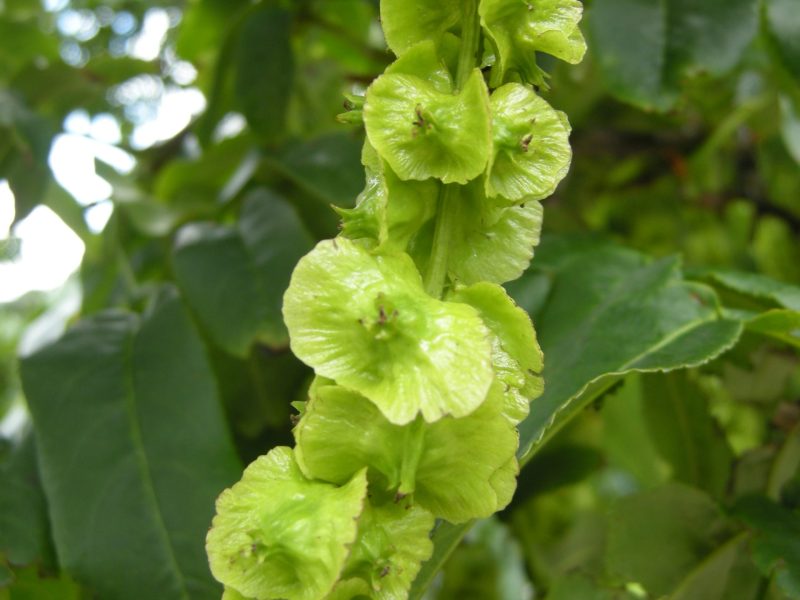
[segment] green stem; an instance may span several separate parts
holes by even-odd
[[[446,280],[449,251],[460,202],[457,186],[455,184],[447,185],[442,184],[439,194],[434,235],[431,256],[426,270],[425,285],[427,293],[436,298],[440,298],[444,290],[444,285]]]
[[[404,453],[401,465],[399,494],[406,495],[414,492],[419,462],[423,453],[424,433],[425,431],[424,422],[421,416],[418,416],[411,426],[406,429],[404,443]]]
[[[442,185],[439,194],[433,243],[430,260],[425,275],[425,288],[432,297],[441,298],[446,280],[450,246],[458,214],[460,200],[457,185]],[[462,88],[476,66],[480,40],[480,25],[477,0],[463,0],[462,39],[457,67],[455,87],[457,92]]]
[[[476,65],[480,39],[480,23],[478,13],[478,0],[464,0],[462,9],[463,11],[461,33],[462,38],[456,75],[456,90],[460,90],[466,82]]]

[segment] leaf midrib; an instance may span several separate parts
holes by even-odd
[[[176,556],[169,533],[163,518],[149,463],[139,420],[136,399],[136,387],[133,368],[135,352],[135,347],[138,331],[130,331],[126,338],[123,356],[123,365],[129,365],[124,370],[123,378],[124,382],[124,402],[129,418],[130,432],[137,464],[140,470],[144,493],[152,506],[157,533],[162,537],[163,544],[167,550],[167,556],[181,591],[181,599],[190,600],[186,581]]]

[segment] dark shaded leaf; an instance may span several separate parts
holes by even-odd
[[[642,377],[643,408],[648,430],[660,454],[671,467],[673,479],[704,490],[714,497],[720,498],[725,494],[733,463],[733,455],[722,431],[709,412],[708,401],[701,391],[687,376],[684,371],[664,374],[647,374]]]
[[[235,91],[237,99],[250,126],[263,140],[272,141],[280,138],[285,128],[286,118],[294,77],[294,63],[290,36],[292,24],[291,14],[287,10],[266,2],[257,10],[249,13],[237,38],[238,48],[236,59]]]
[[[52,567],[55,559],[51,541],[46,502],[41,485],[33,436],[29,432],[0,466],[0,555],[14,565],[29,565],[35,563]]]
[[[167,288],[144,316],[110,311],[79,323],[56,343],[21,361],[23,384],[34,421],[44,486],[49,505],[55,543],[62,566],[80,581],[95,589],[100,597],[131,599],[219,598],[220,590],[209,574],[203,541],[213,513],[214,498],[241,473],[223,419],[211,371],[202,344],[175,292]]]
[[[765,0],[765,23],[768,31],[785,65],[795,77],[800,78],[800,12],[794,0]]]
[[[292,271],[299,258],[311,249],[313,242],[293,209],[285,200],[265,189],[250,193],[245,202],[236,228],[206,224],[191,224],[180,231],[174,251],[175,273],[187,301],[216,343],[232,354],[246,356],[255,340],[273,347],[285,346],[289,341],[281,313],[282,301]]]
[[[291,143],[270,159],[270,163],[295,184],[321,202],[344,207],[354,206],[356,197],[364,187],[364,170],[361,164],[361,152],[362,140],[350,134],[337,133],[324,135],[308,141]]]
[[[755,536],[751,543],[751,550],[754,562],[766,577],[774,576],[779,587],[791,598],[800,598],[800,515],[795,511],[791,511],[763,497],[757,496],[750,496],[740,500],[735,509],[735,514],[754,530]]]
[[[727,535],[727,525],[717,505],[702,492],[682,485],[671,484],[622,498],[615,503],[610,514],[607,560],[610,571],[630,581],[640,582],[653,597],[660,597],[673,591],[698,563],[708,557]]]
[[[754,590],[752,584],[752,575],[749,580],[750,586],[741,585],[748,580],[740,579],[735,587],[731,585],[733,579],[747,569],[747,565],[737,564],[744,549],[747,535],[740,534],[718,548],[695,567],[670,596],[670,600],[749,600],[753,598]]]
[[[680,92],[681,79],[686,75],[707,72],[717,75],[723,74],[734,67],[757,31],[758,17],[756,0],[668,0],[661,2],[646,0],[595,0],[587,17],[590,34],[590,44],[611,93],[624,100],[646,109],[666,110],[674,104]]]

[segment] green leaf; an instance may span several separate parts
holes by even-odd
[[[492,598],[498,600],[528,600],[533,598],[533,588],[526,573],[524,559],[517,540],[508,526],[495,517],[477,522],[469,536],[449,559],[446,567],[442,574],[442,584],[437,590],[439,598]]]
[[[754,530],[755,536],[750,544],[753,560],[766,577],[774,577],[780,589],[791,598],[800,597],[800,515],[795,511],[791,511],[763,497],[752,496],[741,499],[736,505],[735,513]]]
[[[800,287],[782,282],[760,274],[735,271],[719,270],[707,271],[706,275],[712,282],[732,291],[745,295],[765,303],[767,307],[778,307],[800,312]]]
[[[659,453],[654,440],[648,429],[644,414],[646,398],[642,392],[641,375],[632,374],[627,377],[619,388],[606,394],[602,401],[603,441],[607,462],[613,467],[621,469],[633,476],[640,488],[648,488],[665,483],[669,479],[670,469]],[[539,457],[547,455],[543,450]]]
[[[292,17],[290,12],[273,4],[266,4],[249,14],[237,37],[235,85],[236,96],[249,125],[263,139],[270,141],[280,138],[284,131],[294,77],[294,61],[291,44]]]
[[[381,24],[389,47],[396,55],[400,56],[410,48],[419,42],[440,39],[444,33],[456,27],[461,21],[461,2],[457,0],[382,0],[380,4],[381,14]]]
[[[769,310],[748,320],[745,325],[749,331],[772,337],[792,346],[800,347],[800,312],[792,310],[779,310]]]
[[[792,480],[800,475],[800,424],[797,424],[788,434],[776,456],[770,471],[766,492],[769,497],[776,500],[791,491],[787,488],[792,485]]]
[[[23,439],[0,464],[0,556],[17,565],[29,565],[35,563],[46,565],[52,565],[55,559],[50,532],[46,500],[41,485],[39,470],[36,461],[36,449],[32,434],[28,432]]]
[[[491,198],[498,195],[512,201],[543,199],[552,194],[558,184],[568,172],[572,154],[569,142],[570,127],[565,114],[554,110],[547,102],[523,85],[513,83],[504,85],[493,93],[490,99],[492,113],[494,146],[487,173],[486,185],[487,193]]]
[[[368,89],[364,109],[364,120],[369,141],[401,179],[424,180],[434,176],[446,183],[466,183],[484,172],[491,147],[491,130],[488,92],[480,71],[475,69],[458,94],[443,92],[427,80],[411,75],[388,73],[376,79]]]
[[[0,152],[0,178],[6,179],[14,196],[15,206],[14,223],[21,221],[38,205],[43,201],[49,186],[53,184],[48,163],[50,147],[56,129],[48,119],[32,110],[10,91],[0,90],[0,136],[9,139],[10,152],[4,157],[5,152]],[[0,39],[4,39],[4,44],[12,44],[13,40],[2,35],[2,22],[0,22]]]
[[[734,67],[756,33],[758,23],[757,0],[667,0],[660,2],[645,0],[598,0],[592,4],[588,19],[592,49],[610,92],[621,99],[646,109],[666,110],[673,106],[679,94],[681,80],[686,76],[706,72],[720,76]]]
[[[592,580],[589,576],[579,573],[571,573],[564,577],[558,578],[548,593],[547,600],[633,600],[637,597],[623,591],[610,589]]]
[[[788,152],[797,164],[800,164],[800,100],[793,102],[791,97],[782,95],[780,98],[781,120],[781,136]],[[800,71],[800,45],[798,45],[798,71]],[[796,26],[800,29],[800,23]]]
[[[707,399],[697,385],[692,382],[684,372],[662,374],[650,374],[642,376],[642,389],[644,414],[648,429],[660,454],[672,468],[672,478],[708,492],[713,497],[722,498],[727,490],[733,464],[733,454],[719,425],[710,414]]]
[[[737,564],[744,549],[747,534],[740,534],[718,548],[697,566],[681,583],[670,597],[670,600],[693,600],[702,598],[704,600],[733,600],[738,597],[743,600],[753,598],[753,591],[740,588],[739,582],[734,580],[737,574],[733,569],[747,569],[746,565]]]
[[[248,466],[239,482],[221,493],[217,501],[217,512],[206,542],[211,569],[217,579],[246,597],[265,598],[285,598],[289,600],[311,600],[322,598],[332,589],[340,574],[356,536],[358,519],[366,496],[366,473],[362,471],[341,487],[306,479],[297,466],[291,448],[277,447]]]
[[[294,353],[318,373],[364,395],[377,405],[388,420],[399,425],[409,423],[420,413],[429,423],[449,414],[459,417],[469,414],[483,402],[493,377],[489,334],[475,309],[463,304],[439,301],[425,294],[417,268],[407,255],[373,254],[350,240],[337,239],[322,242],[297,264],[284,300],[284,315]]]
[[[766,28],[784,64],[795,77],[800,77],[800,17],[798,13],[796,4],[791,0],[765,0],[765,6],[764,15]]]
[[[580,63],[586,50],[586,45],[578,24],[582,16],[583,4],[577,0],[538,0],[534,2],[514,0],[481,0],[479,7],[482,25],[494,47],[495,63],[492,69],[492,86],[497,87],[512,78],[508,74],[521,78],[523,82],[543,86],[545,79],[544,73],[537,65],[536,52],[546,53],[573,64]]]
[[[107,312],[81,322],[56,343],[23,360],[20,372],[34,423],[43,485],[46,493],[57,552],[62,567],[103,596],[123,599],[158,598],[218,598],[220,590],[210,576],[202,542],[213,512],[213,498],[238,475],[239,467],[224,421],[211,371],[200,339],[175,293],[167,289],[142,317],[117,311]]]
[[[246,198],[236,228],[209,224],[192,224],[183,228],[177,236],[173,256],[176,277],[188,303],[216,343],[232,354],[246,356],[253,343],[259,342],[275,348],[288,344],[288,337],[281,313],[282,299],[295,264],[313,246],[313,241],[304,228],[293,208],[278,195],[263,189],[249,193]]]
[[[550,295],[534,315],[539,341],[547,359],[543,374],[546,384],[544,393],[531,407],[531,415],[520,425],[522,453],[532,453],[620,375],[633,371],[665,371],[703,364],[736,344],[742,329],[741,322],[720,319],[716,298],[710,289],[683,281],[678,260],[671,258],[653,261],[640,254],[606,244],[555,238],[541,248],[531,271],[508,289],[513,297],[526,298],[529,288],[541,288],[541,278],[549,281]]]
[[[721,540],[725,539],[728,527],[719,508],[704,493],[675,483],[622,498],[613,505],[609,518],[607,561],[609,569],[614,575],[642,584],[653,597],[660,597],[673,591],[699,562],[710,556]]]
[[[748,330],[775,338],[796,347],[800,347],[800,287],[782,282],[760,274],[733,271],[713,270],[705,273],[706,278],[714,284],[722,288],[725,293],[732,292],[730,299],[732,306],[744,305],[747,311],[758,310],[746,317],[746,326]]]
[[[350,134],[335,133],[320,136],[311,140],[291,142],[269,158],[270,164],[299,187],[322,203],[345,207],[352,206],[355,199],[364,186],[364,174],[360,163],[361,141]],[[319,211],[320,207],[316,205],[315,210]]]
[[[63,574],[58,577],[49,577],[41,574],[35,566],[14,571],[14,581],[7,587],[0,587],[0,598],[11,600],[84,600],[90,597],[88,593],[82,593],[81,589],[67,574]],[[4,591],[8,594],[3,596]]]
[[[494,336],[493,345],[493,365],[497,382],[502,385],[505,402],[504,414],[516,425],[528,415],[530,401],[541,394],[544,386],[540,374],[543,368],[543,356],[537,341],[536,334],[529,316],[524,310],[520,309],[500,286],[484,282],[457,290],[451,297],[452,300],[471,305],[479,311],[482,319]]]
[[[514,426],[502,415],[503,403],[502,394],[493,394],[471,415],[457,419],[449,416],[429,425],[420,419],[406,426],[393,425],[368,401],[354,392],[332,385],[317,385],[312,392],[312,398],[295,432],[298,462],[308,476],[338,483],[345,481],[365,466],[369,467],[370,478],[379,488],[402,496],[413,493],[413,501],[440,518],[456,523],[491,515],[509,502],[516,484],[516,464],[514,460],[517,438]]]
[[[10,262],[18,259],[20,254],[21,244],[21,239],[12,236],[4,239],[0,239],[0,263],[5,262]]]
[[[358,585],[355,581],[363,582],[364,595],[381,600],[389,600],[405,597],[420,567],[421,562],[429,558],[433,547],[429,534],[435,523],[433,515],[406,500],[398,501],[390,500],[380,505],[366,504],[358,525],[358,536],[352,548],[343,572],[341,581],[333,595],[341,594],[342,600],[349,600],[356,595],[346,595],[343,588]]]
[[[8,179],[8,184],[14,196],[15,204],[15,212],[14,221],[19,222],[31,213],[45,199],[49,186],[54,184],[51,179],[50,172],[46,162],[37,161],[30,156],[21,154],[11,161],[8,170],[1,175]]]

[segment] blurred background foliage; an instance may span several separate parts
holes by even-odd
[[[345,92],[360,93],[391,60],[381,36],[377,0],[158,0],[0,0],[0,173],[14,197],[14,224],[0,242],[0,265],[16,261],[23,250],[14,228],[44,205],[73,230],[86,248],[80,270],[60,290],[27,293],[0,306],[0,598],[213,598],[220,592],[206,568],[202,543],[218,491],[238,479],[242,466],[277,444],[291,444],[291,401],[302,399],[310,372],[291,355],[279,310],[293,265],[317,240],[337,234],[336,206],[352,206],[364,184],[360,156],[363,128],[337,123]],[[437,530],[437,552],[414,593],[432,598],[750,600],[800,598],[800,112],[800,2],[796,0],[585,0],[588,56],[578,67],[541,61],[551,76],[543,97],[571,118],[574,159],[570,175],[545,205],[545,235],[529,273],[508,288],[533,316],[547,357],[546,393],[522,428],[525,465],[515,501],[502,514],[469,530]],[[96,173],[110,185],[109,199],[81,202],[55,178],[52,149],[65,131],[105,145],[91,155]]]

